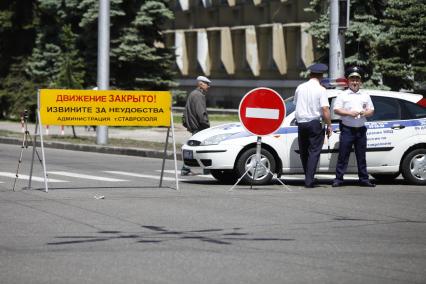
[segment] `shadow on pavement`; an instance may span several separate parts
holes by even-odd
[[[144,231],[136,234],[127,234],[126,232],[109,230],[110,231],[98,231],[96,235],[92,236],[86,235],[62,236],[55,237],[58,241],[49,242],[47,245],[65,245],[86,243],[101,242],[112,240],[125,239],[133,239],[137,243],[156,243],[185,240],[193,240],[221,245],[231,245],[235,242],[248,241],[274,241],[278,242],[289,241],[296,241],[292,238],[280,238],[256,236],[250,236],[250,233],[244,232],[242,228],[233,228],[229,229],[219,228],[204,229],[198,230],[173,230],[163,227],[165,226],[141,225]]]

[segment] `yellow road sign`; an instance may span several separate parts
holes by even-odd
[[[111,90],[73,90],[51,89],[41,89],[39,95],[39,107],[42,125],[94,125],[117,126],[163,126],[170,127],[171,101],[171,93],[168,91],[133,91]]]

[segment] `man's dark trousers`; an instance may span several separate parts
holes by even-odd
[[[366,162],[366,151],[367,139],[366,134],[367,130],[365,126],[361,127],[349,127],[342,124],[340,126],[341,134],[340,132],[339,155],[336,168],[336,178],[339,182],[343,182],[343,177],[347,169],[349,159],[352,148],[352,144],[354,147],[358,169],[359,182],[367,182],[369,181]]]
[[[181,170],[181,175],[186,175],[190,173],[191,171],[191,169],[184,164],[183,163]],[[195,130],[190,133],[193,135],[195,135],[198,131],[199,133],[199,130]]]
[[[319,120],[314,120],[309,122],[303,123],[298,123],[298,140],[299,146],[300,156],[304,171],[305,175],[305,186],[313,186],[314,181],[314,177],[319,159],[322,147],[324,143],[325,133]]]

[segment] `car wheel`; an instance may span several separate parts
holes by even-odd
[[[372,173],[371,176],[375,177],[373,178],[379,181],[389,181],[397,178],[400,174],[400,172],[396,172],[398,173]]]
[[[241,177],[251,167],[252,167],[243,178],[242,182],[246,184],[260,185],[269,184],[273,176],[272,174],[275,170],[276,165],[275,160],[273,156],[269,151],[265,149],[261,149],[261,161],[263,164],[270,172],[261,166],[256,167],[256,148],[251,148],[242,153],[242,154],[237,161],[236,166],[236,172],[238,177]]]
[[[214,169],[210,170],[211,175],[217,180],[223,183],[229,184],[227,183],[232,183],[236,182],[237,178],[237,177],[234,171],[232,170],[212,170]]]
[[[420,185],[426,185],[426,149],[415,149],[407,154],[404,158],[402,164],[402,173],[405,179],[409,182],[413,184]]]

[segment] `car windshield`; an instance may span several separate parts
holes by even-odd
[[[285,101],[286,112],[286,116],[290,115],[295,109],[296,106],[294,105],[293,100],[294,97],[289,97],[291,98],[287,98]]]

